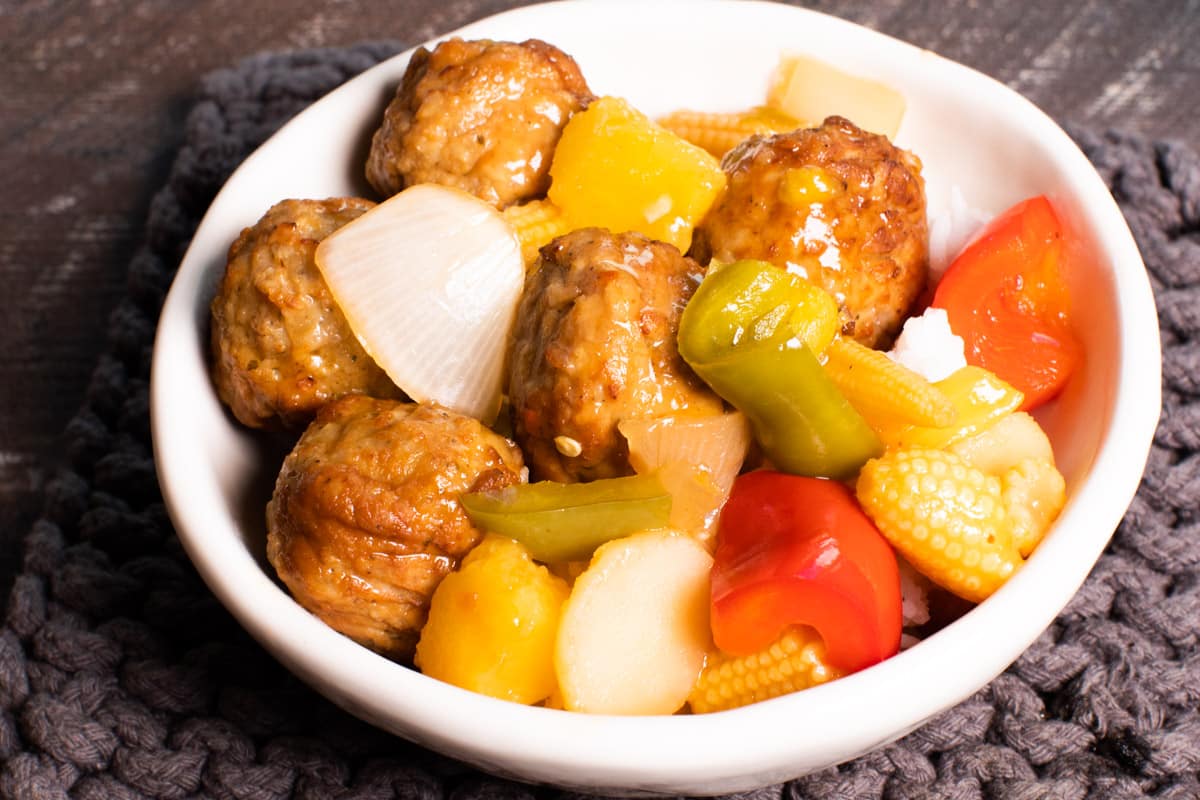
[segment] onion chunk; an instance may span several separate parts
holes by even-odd
[[[519,242],[511,226],[489,204],[456,189],[421,183],[390,198],[324,239],[316,251],[316,262],[333,295],[365,350],[400,388],[417,402],[434,402],[489,424],[500,409],[505,353],[525,277]]]

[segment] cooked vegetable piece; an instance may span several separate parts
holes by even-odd
[[[513,227],[520,242],[523,259],[528,267],[536,262],[540,248],[569,230],[567,221],[561,210],[548,200],[536,200],[520,205],[509,206],[503,210],[502,215]]]
[[[943,392],[920,375],[891,359],[884,353],[847,338],[838,337],[826,352],[825,368],[834,383],[856,409],[873,426],[880,419],[933,427],[946,427],[955,421],[958,411]]]
[[[1043,430],[1029,413],[1019,411],[1004,416],[992,424],[969,436],[954,441],[946,449],[987,473],[999,474],[1026,459],[1044,460],[1053,464],[1054,456],[1051,442]]]
[[[811,625],[824,640],[829,664],[852,673],[897,653],[901,630],[901,601],[897,562],[892,549],[860,507],[848,488],[839,482],[794,476],[771,471],[756,471],[740,476],[721,514],[711,584],[711,617],[714,642],[723,652],[745,656],[765,649],[791,625]]]
[[[618,429],[628,442],[630,464],[640,474],[657,473],[672,496],[671,526],[692,533],[705,535],[710,531],[744,461],[751,443],[750,425],[742,413],[736,411],[717,415],[660,417],[624,420],[618,424]]]
[[[968,365],[933,385],[950,400],[956,411],[954,422],[946,427],[923,426],[884,420],[877,421],[875,431],[888,448],[907,448],[914,447],[938,449],[983,430],[1011,413],[1021,405],[1023,394],[983,368]]]
[[[863,129],[894,138],[901,124],[906,105],[903,95],[882,83],[845,72],[817,59],[795,54],[782,59],[776,71],[768,96],[768,105],[796,119],[822,120],[831,115],[845,116]]]
[[[567,584],[544,567],[534,563],[525,547],[512,540],[491,534],[470,552],[459,569],[444,578],[433,594],[428,618],[416,648],[415,663],[426,675],[483,694],[525,704],[536,703],[552,695],[557,685],[554,669],[554,651],[561,609],[569,593]]]
[[[1004,505],[1012,521],[1014,541],[1022,557],[1028,557],[1043,537],[1064,506],[1066,497],[1065,480],[1056,467],[1050,441],[1036,421],[1027,412],[1018,412],[1007,416],[980,432],[952,444],[947,449],[973,466],[1000,479]]]
[[[867,462],[857,479],[856,494],[864,509],[890,543],[926,577],[951,592],[971,602],[982,602],[1004,583],[1024,563],[1014,539],[1012,521],[1003,501],[1001,480],[970,465],[957,456],[944,451],[915,449],[890,450],[884,456]]]
[[[604,96],[570,119],[557,146],[551,166],[550,200],[563,210],[571,229],[595,226],[607,228],[616,233],[633,230],[688,251],[694,226],[708,209],[726,181],[717,159],[650,120],[621,99]]]
[[[706,276],[681,316],[678,341],[680,355],[713,389],[747,416],[760,446],[778,468],[795,474],[841,478],[852,476],[865,461],[882,450],[877,437],[831,381],[814,354],[826,348],[837,328],[837,310],[832,298],[812,284],[764,262],[746,260],[726,265]]]
[[[650,474],[566,484],[548,481],[509,487],[497,493],[472,493],[461,496],[460,501],[468,516],[477,527],[513,538],[523,543],[537,561],[562,562],[588,558],[600,544],[641,530],[666,527],[670,519],[672,499],[658,476]]]
[[[1062,269],[1069,247],[1064,228],[1048,198],[1038,195],[1011,208],[995,219],[952,263],[936,289],[933,305],[947,310],[952,330],[965,340],[967,362],[989,370],[1024,394],[1022,409],[1027,411],[1053,398],[1063,387],[1082,357],[1082,347],[1070,326],[1070,295]]]
[[[498,211],[482,200],[448,187],[426,184],[408,188],[370,210],[324,239],[316,250],[315,261],[350,326],[366,350],[398,387],[419,402],[433,402],[489,423],[499,411],[507,331],[511,328],[526,275],[517,237]]]
[[[708,618],[708,576],[713,561],[703,546],[691,537],[667,531],[640,533],[607,543],[597,550],[588,568],[577,579],[562,614],[556,649],[557,675],[565,709],[591,713],[630,714],[672,714],[684,705],[711,648]]]
[[[760,651],[745,656],[732,656],[718,650],[709,654],[704,668],[689,698],[689,706],[694,713],[706,713],[730,709],[795,692],[842,677],[845,673],[828,663],[822,638],[808,626],[794,626],[789,628],[776,640]]]
[[[1065,505],[1066,497],[1066,487],[1064,477],[1051,461],[1040,459],[1024,459],[1001,474],[1002,497],[1012,523],[1014,544],[1023,558],[1027,558],[1039,544]]]
[[[704,149],[716,157],[721,158],[736,145],[755,134],[768,134],[795,129],[801,126],[800,121],[770,106],[760,106],[745,111],[735,112],[676,111],[659,119],[658,123],[687,141]]]

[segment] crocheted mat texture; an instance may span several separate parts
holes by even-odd
[[[167,287],[199,219],[230,171],[287,118],[333,87],[399,49],[389,43],[263,56],[209,76],[202,86],[168,183],[152,201],[145,245],[130,264],[127,295],[112,314],[109,349],[94,371],[84,406],[67,428],[65,467],[47,484],[45,514],[28,532],[22,569],[8,599],[0,645],[0,799],[267,798],[567,798],[574,794],[501,780],[383,733],[347,715],[288,674],[241,630],[198,579],[169,524],[156,483],[149,433],[147,387],[155,321]],[[1015,665],[976,695],[899,741],[859,760],[748,795],[766,798],[1062,798],[1200,798],[1200,525],[1200,402],[1200,156],[1185,146],[1080,130],[1073,133],[1118,198],[1141,247],[1159,303],[1164,349],[1164,411],[1142,486],[1112,542],[1072,604]]]

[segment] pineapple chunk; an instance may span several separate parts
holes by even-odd
[[[489,535],[466,556],[459,570],[448,575],[433,593],[428,619],[417,646],[415,664],[428,676],[484,694],[526,704],[540,702],[555,693],[554,650],[561,610],[569,592],[566,582],[531,560],[525,546],[504,537]]]
[[[847,118],[864,130],[894,138],[900,126],[906,107],[905,99],[899,92],[881,83],[845,72],[817,59],[797,55],[784,58],[777,69],[768,98],[768,106],[794,118],[820,121],[833,114]]]
[[[717,158],[645,117],[620,98],[602,97],[571,118],[564,130],[551,165],[549,199],[563,211],[571,229],[594,226],[608,228],[614,232],[637,231],[651,238],[667,242],[686,252],[691,242],[693,228],[705,214],[726,182]]]

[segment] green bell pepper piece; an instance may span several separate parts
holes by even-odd
[[[706,276],[682,313],[678,336],[678,351],[700,378],[748,417],[760,446],[778,469],[797,475],[850,479],[868,459],[883,452],[882,442],[831,381],[806,341],[813,327],[805,306],[812,293],[799,277],[761,261],[745,260],[726,265]]]
[[[474,526],[518,540],[529,549],[533,558],[547,563],[587,559],[601,543],[643,530],[667,527],[673,499],[655,473],[570,484],[548,481],[510,486],[497,493],[471,493],[460,496],[460,502]]]

